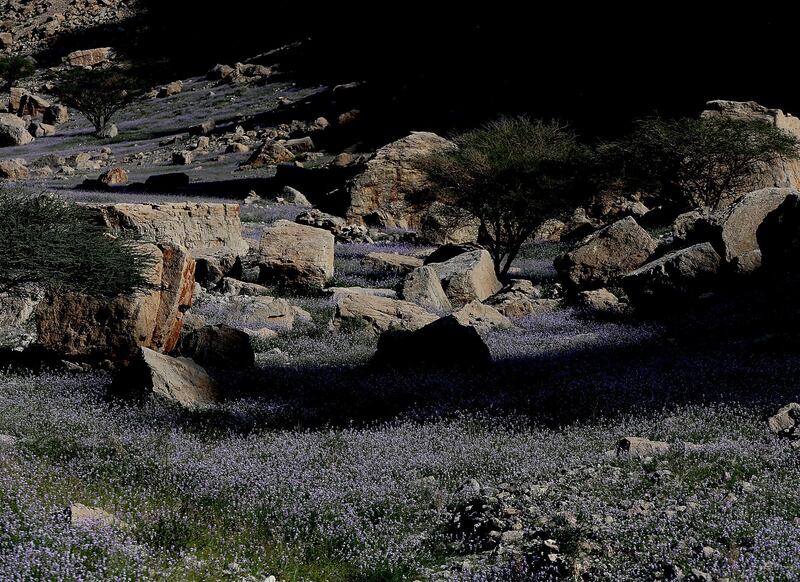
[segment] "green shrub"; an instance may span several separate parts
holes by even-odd
[[[557,216],[576,207],[581,190],[579,177],[584,167],[587,150],[578,143],[574,134],[558,123],[517,117],[500,119],[458,136],[454,140],[459,148],[431,155],[421,160],[420,165],[430,176],[434,189],[442,200],[463,211],[461,217],[472,215],[479,220],[481,237],[494,260],[497,275],[506,275],[522,244],[528,239],[543,220]]]
[[[624,139],[601,146],[598,153],[607,173],[612,179],[621,177],[625,189],[648,192],[681,209],[695,208],[699,206],[715,208],[746,187],[749,179],[763,167],[782,158],[789,159],[800,157],[800,145],[792,135],[770,124],[755,120],[740,120],[717,116],[700,118],[685,118],[670,120],[655,118],[639,121],[631,134]]]
[[[32,195],[15,191],[0,190],[0,292],[6,292],[30,283],[98,295],[111,296],[147,287],[147,274],[154,259],[131,238],[110,236],[88,208],[52,195]]]

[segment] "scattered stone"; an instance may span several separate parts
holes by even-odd
[[[315,149],[315,145],[310,137],[302,137],[304,138],[291,139],[284,141],[281,145],[293,154],[312,151]]]
[[[267,140],[261,147],[256,150],[250,158],[246,161],[244,165],[255,168],[274,165],[285,162],[290,162],[294,160],[294,154],[283,145],[272,140]]]
[[[338,298],[334,318],[334,326],[340,328],[346,322],[358,324],[363,323],[376,334],[392,329],[409,330],[416,330],[436,320],[437,316],[412,303],[404,301],[371,295],[355,293],[345,293]]]
[[[301,212],[295,219],[296,223],[326,230],[334,234],[338,234],[346,225],[345,220],[339,217],[325,213],[317,209]]]
[[[542,291],[540,286],[534,285],[531,281],[522,279],[514,279],[497,293],[486,300],[487,304],[495,308],[506,317],[521,317],[551,311],[551,302],[557,307],[558,301],[546,300],[542,299]]]
[[[212,119],[210,119],[190,127],[188,131],[190,135],[195,136],[204,136],[209,134],[213,132],[216,127],[216,122]]]
[[[29,133],[35,137],[35,138],[52,136],[56,134],[56,129],[54,125],[47,124],[37,120],[32,122],[28,128]]]
[[[26,121],[14,114],[8,113],[0,113],[0,147],[23,145],[29,144],[34,141],[34,137],[27,131]]]
[[[474,327],[463,324],[453,317],[449,316],[441,318],[413,331],[392,330],[382,333],[379,339],[376,352],[371,361],[374,366],[394,368],[478,368],[488,366],[491,362],[491,356],[488,348]]]
[[[298,206],[311,207],[313,206],[304,195],[298,190],[287,185],[282,189],[283,197],[286,201]]]
[[[83,527],[119,528],[125,524],[112,514],[102,509],[85,505],[80,503],[71,503],[68,509],[69,518],[71,526]]]
[[[364,261],[379,269],[403,275],[407,274],[423,265],[423,260],[419,258],[395,253],[371,252],[365,256]]]
[[[703,243],[679,250],[644,265],[622,278],[622,285],[635,306],[651,306],[691,298],[709,289],[713,284],[720,270],[722,263],[721,259],[710,243]]]
[[[235,142],[228,145],[226,149],[226,153],[246,153],[250,152],[250,147],[245,144]]]
[[[183,82],[179,80],[169,83],[158,90],[157,97],[163,98],[175,95],[181,93],[183,90]]]
[[[73,51],[64,57],[64,62],[71,66],[89,67],[104,63],[114,58],[115,54],[113,49],[109,47]]]
[[[109,139],[115,138],[120,133],[117,127],[114,123],[110,123],[101,130],[96,134],[98,138]]]
[[[219,289],[222,294],[236,296],[268,296],[270,292],[266,287],[253,283],[245,282],[229,277],[224,277],[221,281]]]
[[[422,266],[413,270],[404,280],[401,293],[404,300],[417,304],[426,309],[436,312],[452,311],[452,306],[442,287],[440,279],[436,270],[429,266]]]
[[[646,438],[629,436],[621,438],[617,444],[616,452],[618,456],[623,456],[641,459],[648,457],[652,457],[663,454],[668,453],[670,449],[669,443],[658,441],[652,441]]]
[[[332,234],[317,228],[302,225],[285,220],[279,220],[271,227],[265,229],[262,234],[260,245],[259,261],[261,281],[269,281],[288,286],[322,289],[333,276],[334,270],[334,238]]]
[[[44,112],[43,117],[43,122],[47,124],[56,125],[65,123],[69,121],[69,112],[66,106],[58,104],[50,105]]]
[[[179,352],[204,367],[231,369],[238,369],[244,367],[250,367],[254,364],[255,358],[250,343],[249,335],[243,331],[222,324],[220,325],[208,325],[183,336],[180,343]]]
[[[189,165],[193,162],[194,158],[194,152],[187,150],[183,150],[179,151],[172,152],[172,161],[173,165]]]
[[[114,391],[121,395],[145,395],[159,401],[178,404],[184,407],[192,408],[210,405],[220,400],[220,392],[218,386],[205,370],[191,359],[182,357],[174,358],[146,348],[141,348],[139,356],[115,379]]]
[[[16,160],[0,160],[0,180],[18,180],[27,178],[29,175],[29,171],[27,167]]]
[[[628,313],[628,306],[620,301],[613,293],[604,288],[595,290],[582,291],[577,298],[579,305],[594,313],[609,316],[620,316]]]
[[[547,219],[535,230],[532,236],[533,240],[546,241],[552,241],[556,242],[560,240],[567,230],[567,226],[564,222],[557,219]]]
[[[779,436],[791,438],[796,438],[800,437],[800,404],[796,403],[791,403],[778,410],[777,413],[768,419],[768,425],[771,432]]]
[[[194,251],[193,255],[196,261],[195,280],[204,288],[209,289],[216,286],[227,276],[237,276],[241,274],[242,270],[242,264],[240,256],[235,252],[229,251],[223,248],[215,250],[202,250]]]
[[[472,301],[451,315],[462,325],[471,325],[480,332],[509,329],[514,327],[510,320],[496,309],[488,305],[483,304],[477,301]]]
[[[502,287],[495,273],[493,262],[488,252],[484,250],[476,250],[462,253],[442,262],[433,262],[430,256],[424,263],[431,267],[437,272],[447,297],[453,305],[464,305],[474,300],[481,302],[498,292]]]
[[[570,251],[556,259],[555,266],[564,282],[574,290],[602,287],[617,280],[625,274],[639,267],[646,262],[656,249],[656,243],[644,229],[640,227],[632,217],[627,217],[610,225],[583,239]]]
[[[99,181],[107,186],[119,186],[127,184],[129,177],[127,171],[120,167],[113,167],[108,170],[99,176]]]
[[[348,294],[357,294],[381,297],[392,299],[397,299],[397,292],[392,289],[369,288],[355,287],[331,287],[325,290],[333,297],[335,302],[338,302],[341,297]]]

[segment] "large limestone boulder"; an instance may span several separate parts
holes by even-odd
[[[414,229],[418,227],[432,200],[424,201],[419,200],[420,196],[429,186],[427,175],[417,167],[417,159],[425,155],[455,147],[453,143],[433,133],[425,132],[413,132],[408,136],[382,147],[368,163],[365,171],[355,179],[350,189],[350,205],[346,213],[347,222],[396,228]]]
[[[144,241],[151,242],[169,241],[182,246],[195,253],[222,250],[239,255],[246,255],[249,246],[242,236],[240,213],[238,204],[201,203],[184,203],[162,204],[116,204],[94,207],[100,214],[103,221],[110,231],[115,234],[128,230],[136,231]]]
[[[488,251],[481,249],[462,253],[441,262],[430,262],[431,258],[427,259],[426,264],[435,270],[440,279],[443,288],[448,298],[453,305],[464,305],[475,300],[481,302],[499,291],[502,287],[495,273],[494,264]]]
[[[800,119],[784,112],[779,109],[771,109],[752,101],[744,102],[721,100],[707,102],[706,109],[701,115],[705,117],[719,116],[736,119],[749,120],[758,120],[782,129],[800,140]],[[800,160],[792,160],[776,159],[772,163],[763,165],[749,180],[743,191],[749,191],[771,187],[800,189]]]
[[[376,334],[392,329],[409,330],[416,330],[436,320],[438,316],[431,313],[412,303],[383,297],[351,293],[340,297],[337,301],[333,323],[335,327],[340,328],[345,324],[365,325]]]
[[[641,306],[650,306],[665,302],[689,298],[709,288],[713,283],[720,271],[722,263],[721,258],[710,243],[701,243],[691,247],[679,250],[646,264],[622,278],[623,287],[634,304]]]
[[[263,281],[270,281],[287,286],[322,289],[334,275],[334,237],[330,232],[284,220],[279,220],[271,227],[264,230],[261,237],[259,257],[260,277]]]
[[[235,328],[223,324],[219,325],[204,326],[183,336],[180,343],[180,353],[205,367],[234,369],[250,367],[254,364],[254,355],[248,334]]]
[[[44,114],[47,109],[51,106],[50,102],[38,95],[36,95],[23,88],[17,87],[12,87],[9,92],[10,111],[20,116],[25,116],[36,117]]]
[[[374,366],[394,368],[456,368],[461,369],[487,367],[491,362],[491,356],[488,348],[474,326],[464,324],[451,315],[437,320],[417,330],[390,330],[380,335],[376,352],[371,362]]]
[[[66,357],[77,358],[126,360],[141,346],[164,352],[171,352],[178,342],[184,312],[191,306],[194,286],[194,260],[186,249],[170,243],[143,246],[153,255],[153,264],[148,276],[150,288],[129,294],[108,298],[72,292],[51,292],[37,305],[36,316],[37,345],[50,352]]]
[[[0,113],[0,147],[23,145],[29,144],[34,141],[34,137],[28,132],[26,123],[22,118],[10,113]]]
[[[573,249],[556,259],[555,266],[565,283],[574,290],[601,287],[615,281],[624,274],[633,270],[645,263],[656,249],[657,244],[643,228],[639,226],[632,217],[626,217],[590,235],[579,242]]]
[[[708,231],[712,238],[708,239],[726,262],[731,263],[740,257],[759,250],[757,231],[767,215],[776,209],[793,190],[787,188],[764,188],[747,194],[732,206],[714,213],[709,220]]]
[[[410,273],[404,280],[401,293],[403,299],[435,312],[452,311],[452,306],[442,286],[441,281],[435,269],[430,266],[421,266]]]
[[[17,160],[0,160],[0,180],[18,180],[27,178],[29,176],[29,172],[28,168]]]
[[[118,394],[127,396],[142,395],[163,402],[176,404],[189,408],[203,407],[220,401],[220,392],[216,383],[202,367],[189,358],[180,357],[176,358],[156,352],[147,348],[141,348],[136,358],[119,375],[115,381],[114,391]]]

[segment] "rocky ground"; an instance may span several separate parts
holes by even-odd
[[[156,259],[153,289],[106,301],[30,288],[21,297],[1,295],[0,340],[14,365],[0,373],[0,574],[3,579],[362,581],[415,580],[499,581],[516,580],[791,580],[800,578],[797,437],[796,381],[800,364],[780,301],[792,281],[755,278],[785,258],[800,203],[784,181],[794,168],[770,168],[749,194],[723,213],[686,213],[670,224],[655,225],[643,200],[597,200],[567,222],[548,221],[515,259],[508,280],[498,281],[490,254],[472,243],[474,224],[452,230],[433,206],[420,209],[408,201],[424,180],[409,164],[410,156],[450,145],[438,135],[415,132],[376,151],[351,129],[360,116],[344,96],[357,87],[301,86],[261,65],[237,64],[156,88],[116,118],[116,135],[98,139],[75,111],[54,124],[46,70],[25,84],[36,141],[0,148],[3,187],[58,194],[91,205],[111,235],[137,229]],[[48,27],[57,3],[5,4],[4,27],[13,29],[18,47],[33,47],[32,13]],[[87,19],[124,16],[125,4],[86,4]],[[786,124],[786,117],[744,103],[738,109]],[[678,307],[653,316],[652,305]],[[711,107],[725,113],[729,101]]]

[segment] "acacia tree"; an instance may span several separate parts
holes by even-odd
[[[112,296],[148,287],[147,274],[154,259],[131,238],[110,236],[90,209],[50,194],[38,195],[0,189],[0,292],[14,291],[30,283],[97,295]]]
[[[477,218],[480,224],[481,238],[494,260],[496,273],[505,276],[523,244],[533,233],[543,220],[554,217],[574,208],[581,190],[577,176],[581,175],[587,150],[578,143],[574,134],[558,123],[515,117],[500,119],[453,138],[458,148],[436,153],[421,159],[418,165],[429,174],[432,185],[440,199],[460,211],[459,215]]]
[[[699,206],[717,208],[732,195],[740,194],[754,174],[780,159],[792,159],[800,156],[800,144],[792,135],[768,123],[757,120],[744,120],[716,116],[667,120],[655,118],[638,121],[633,132],[626,138],[600,146],[600,154],[628,188],[648,192],[683,209],[694,208]]]
[[[56,85],[55,92],[62,102],[82,113],[95,127],[95,135],[99,136],[110,124],[113,117],[129,105],[143,91],[143,84],[137,77],[118,68],[110,69],[72,69],[63,74]]]

